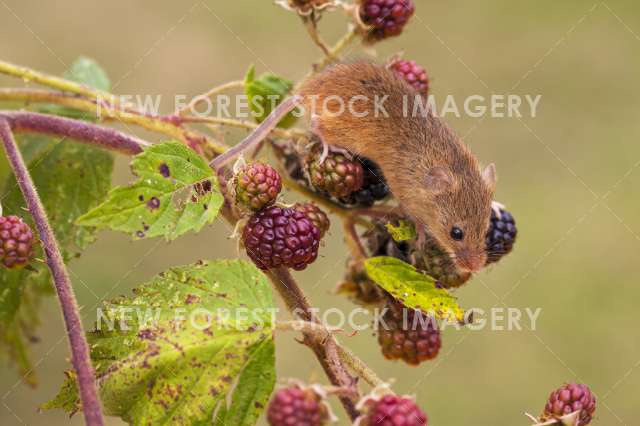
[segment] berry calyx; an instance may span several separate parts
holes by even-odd
[[[283,208],[272,206],[258,212],[251,217],[244,229],[242,238],[247,254],[259,268],[265,270],[282,266],[288,267],[298,270],[303,270],[317,258],[320,239],[320,231],[304,213],[290,208]]]
[[[504,208],[500,207],[498,212],[492,208],[490,226],[486,236],[487,258],[487,264],[498,262],[503,257],[511,252],[517,236],[517,230],[514,217]]]
[[[387,309],[378,324],[379,331],[378,340],[385,358],[392,360],[400,359],[411,365],[417,365],[424,361],[433,359],[437,356],[441,346],[440,332],[435,319],[428,316],[419,311],[406,307],[398,301],[390,300],[387,305]]]
[[[330,151],[326,158],[322,161],[321,150],[313,150],[310,155],[306,158],[306,166],[310,182],[317,190],[325,192],[336,198],[347,197],[363,187],[363,168],[357,159],[349,159],[344,154]]]
[[[0,216],[0,265],[9,269],[17,269],[26,266],[32,258],[34,253],[33,249],[34,239],[33,233],[30,227],[20,218],[16,216]]]
[[[293,209],[294,209],[305,214],[308,219],[319,229],[320,233],[320,238],[323,238],[325,234],[330,228],[330,220],[325,212],[320,209],[317,205],[311,202],[305,203],[297,203],[293,205]]]
[[[593,417],[596,407],[596,399],[588,386],[581,384],[570,383],[572,384],[566,384],[551,393],[549,397],[542,415],[542,420],[546,421],[554,419],[559,419],[575,412],[579,412],[577,425],[582,426],[589,424]]]
[[[414,61],[410,60],[394,60],[388,67],[410,85],[414,87],[417,91],[426,96],[429,90],[429,79],[426,70]]]
[[[271,426],[292,426],[296,425],[315,426],[320,426],[325,424],[329,418],[329,412],[320,395],[309,388],[303,388],[299,386],[291,386],[293,387],[284,388],[276,392],[269,405],[267,412],[267,417],[268,421]]]
[[[412,398],[393,395],[386,395],[377,400],[370,400],[365,403],[365,413],[360,419],[359,426],[426,426],[428,422],[427,415],[420,409]]]
[[[265,163],[255,162],[243,166],[238,170],[233,181],[235,185],[235,196],[238,203],[251,210],[257,211],[273,204],[276,200],[282,188],[281,178],[278,172],[273,168]]]
[[[412,0],[361,0],[360,4],[359,13],[360,20],[366,25],[370,27],[367,31],[366,39],[371,42],[384,39],[389,37],[396,36],[400,34],[412,15],[414,14],[415,8]]]

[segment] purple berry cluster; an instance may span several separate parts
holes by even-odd
[[[386,395],[376,401],[371,401],[367,403],[365,414],[361,417],[359,425],[362,426],[426,426],[428,421],[427,415],[420,409],[412,398],[393,395]]]
[[[291,386],[293,387],[284,388],[276,392],[269,405],[267,413],[267,420],[271,426],[295,426],[299,425],[310,426],[321,426],[325,424],[329,417],[327,407],[323,404],[321,396],[310,389],[304,389],[298,386]]]
[[[404,27],[414,13],[415,8],[412,0],[362,0],[360,4],[360,9],[359,13],[361,21],[366,25],[372,27],[368,30],[366,38],[370,41],[374,41],[383,39],[401,34]]]
[[[27,265],[33,256],[33,249],[34,237],[31,228],[20,218],[16,216],[0,216],[0,265],[8,269],[14,269],[21,268]]]

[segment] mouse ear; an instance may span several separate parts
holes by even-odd
[[[485,169],[482,173],[482,177],[486,184],[487,184],[491,191],[495,191],[497,177],[496,176],[496,168],[494,163],[490,163]]]
[[[429,191],[436,193],[441,193],[446,191],[451,188],[453,182],[451,177],[444,168],[440,167],[432,167],[427,173],[425,177],[425,184]]]

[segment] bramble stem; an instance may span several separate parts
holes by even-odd
[[[231,118],[207,116],[193,116],[189,115],[180,117],[179,120],[184,123],[201,123],[213,125],[223,125],[250,130],[255,130],[259,125],[251,121],[241,120]],[[286,138],[301,137],[306,135],[305,131],[301,129],[289,129],[287,130],[278,128],[274,128],[271,132],[274,136]]]
[[[265,119],[257,128],[242,141],[225,152],[212,160],[209,164],[213,169],[217,170],[242,152],[249,149],[266,138],[269,134],[286,115],[295,108],[302,98],[300,96],[294,95],[282,101]]]
[[[110,103],[117,104],[117,98],[108,92],[93,89],[85,85],[77,83],[58,77],[37,71],[30,68],[17,65],[4,61],[0,61],[0,73],[6,74],[20,78],[26,82],[32,81],[45,86],[95,99],[99,98],[109,100]]]
[[[128,155],[140,154],[145,146],[151,146],[148,142],[115,130],[79,120],[74,120],[56,116],[31,112],[0,111],[0,119],[8,123],[13,131],[19,133],[31,133],[44,134],[57,137],[68,137],[91,145],[95,145]]]
[[[359,358],[348,349],[339,344],[337,347],[340,358],[371,386],[376,387],[386,383],[371,369]]]
[[[189,144],[193,142],[206,142],[217,153],[221,153],[227,150],[225,146],[207,138],[203,135],[190,131],[163,117],[142,114],[134,110],[102,102],[98,103],[98,98],[89,99],[55,91],[38,89],[0,89],[0,100],[7,101],[15,101],[31,103],[51,103],[91,113],[94,118],[101,120],[115,120],[125,124],[132,124],[182,141]]]
[[[355,381],[345,368],[339,356],[337,341],[329,334],[323,342],[310,338],[306,333],[304,343],[314,351],[328,378],[334,386],[351,388],[355,387]],[[302,291],[288,269],[284,268],[276,268],[266,273],[292,314],[308,322],[319,323]],[[339,400],[353,421],[359,415],[352,398],[342,395]]]
[[[176,111],[175,115],[182,116],[186,115],[186,113],[190,111],[193,113],[198,105],[202,103],[206,100],[215,96],[225,91],[237,88],[244,88],[244,82],[239,80],[237,81],[231,81],[218,86],[213,88],[207,92],[203,94],[199,95],[195,97],[184,107]]]
[[[0,119],[0,134],[8,159],[15,174],[17,182],[22,192],[29,210],[35,222],[46,257],[46,262],[52,274],[56,290],[61,307],[69,340],[72,356],[72,362],[77,373],[79,391],[86,424],[92,426],[100,426],[104,424],[100,402],[98,396],[94,372],[90,358],[89,349],[76,300],[69,277],[59,247],[36,189],[13,136],[9,122],[5,119]]]
[[[317,30],[317,21],[313,13],[311,16],[305,17],[306,16],[301,16],[304,25],[307,30],[309,35],[314,43],[319,47],[328,58],[333,59],[331,50],[322,39],[319,34]]]

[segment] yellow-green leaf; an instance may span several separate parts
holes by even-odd
[[[464,322],[464,312],[457,303],[456,298],[445,289],[437,288],[435,279],[419,271],[411,265],[393,257],[375,257],[365,260],[365,266],[367,275],[396,299],[402,302],[405,306],[422,311],[439,319],[460,322]]]

